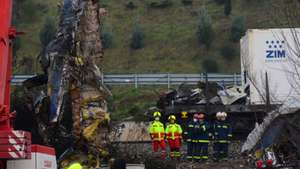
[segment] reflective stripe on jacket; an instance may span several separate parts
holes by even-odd
[[[195,123],[193,130],[192,139],[193,142],[204,143],[208,143],[209,141],[209,135],[210,131],[209,133],[210,128],[209,124],[205,121],[203,121]]]
[[[176,124],[168,124],[166,130],[166,135],[167,139],[177,139],[182,137],[182,129],[180,125],[175,123]]]
[[[190,142],[193,138],[195,134],[194,133],[194,128],[197,123],[198,122],[190,121],[187,126],[186,131],[186,137],[188,142]]]
[[[222,121],[216,121],[214,125],[214,133],[215,139],[219,141],[220,143],[224,143],[231,139],[232,135],[232,129],[230,124]]]
[[[164,140],[165,136],[165,132],[163,123],[162,123],[159,121],[154,121],[152,122],[151,123],[149,128],[149,132],[151,136],[153,141],[159,141]]]

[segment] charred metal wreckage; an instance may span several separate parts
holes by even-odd
[[[101,17],[104,16],[106,11],[100,8],[98,1],[94,0],[64,0],[63,4],[60,8],[61,12],[60,19],[56,36],[43,51],[40,55],[39,59],[45,74],[27,80],[24,84],[28,91],[34,93],[34,107],[36,120],[38,121],[38,131],[44,143],[55,147],[60,155],[59,161],[62,167],[66,166],[74,160],[81,161],[89,166],[99,166],[99,159],[108,154],[108,130],[109,116],[107,106],[106,98],[111,95],[110,91],[105,87],[101,79],[102,73],[97,64],[101,64],[103,57],[103,53],[100,36],[100,31]],[[37,87],[42,85],[47,85],[47,91],[37,89]]]
[[[255,154],[252,156],[258,159],[263,159],[260,161],[264,162],[268,161],[272,162],[272,166],[275,168],[295,169],[299,168],[300,146],[300,113],[299,109],[293,109],[282,106],[282,107],[271,112],[266,116],[261,124],[256,124],[256,126],[248,136],[242,147],[242,153],[247,154]]]
[[[173,114],[177,115],[180,123],[186,124],[192,118],[194,113],[203,112],[207,115],[207,119],[213,121],[216,113],[220,111],[226,111],[229,115],[229,121],[235,121],[232,125],[234,129],[235,133],[235,137],[241,138],[245,138],[250,131],[255,127],[255,122],[261,122],[266,114],[267,112],[265,104],[257,105],[251,105],[249,101],[249,86],[239,86],[235,85],[231,86],[226,86],[226,85],[213,82],[208,82],[207,80],[203,82],[199,82],[196,88],[191,89],[183,84],[176,89],[171,90],[165,93],[161,94],[160,98],[157,103],[157,107],[163,112],[165,117],[168,117],[168,115]],[[270,105],[271,109],[273,109],[278,105]]]

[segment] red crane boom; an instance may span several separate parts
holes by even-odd
[[[2,159],[0,165],[0,169],[5,168],[5,159],[19,159],[30,158],[31,133],[24,131],[19,131],[13,130],[12,126],[11,121],[15,113],[11,113],[10,106],[10,97],[11,91],[10,84],[12,73],[12,40],[16,37],[17,33],[15,28],[11,27],[12,13],[12,0],[0,0],[0,159]]]
[[[1,17],[0,24],[0,78],[0,130],[6,130],[10,128],[10,120],[6,120],[6,119],[10,119],[11,115],[10,110],[10,88],[11,70],[12,68],[11,63],[12,53],[11,49],[12,49],[11,39],[15,37],[16,33],[12,30],[15,30],[10,27],[11,19],[12,4],[11,0],[1,0],[0,5],[0,19]]]

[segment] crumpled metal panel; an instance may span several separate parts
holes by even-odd
[[[247,97],[247,95],[244,91],[244,88],[240,86],[232,86],[234,87],[226,88],[223,90],[219,90],[218,93],[219,97],[220,97],[223,104],[226,105],[230,105],[237,101],[237,100],[242,99]]]

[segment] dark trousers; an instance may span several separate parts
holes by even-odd
[[[194,151],[194,144],[196,143],[194,143],[190,141],[190,142],[187,143],[187,158],[188,160],[192,160],[194,155],[193,153]]]
[[[227,143],[218,143],[218,142],[214,144],[214,154],[215,158],[220,159],[228,157],[228,148],[229,144]]]
[[[203,159],[204,160],[208,159],[208,143],[203,143],[199,142],[198,144],[197,142],[197,155],[196,155],[199,159]]]

